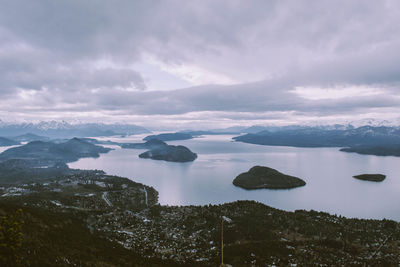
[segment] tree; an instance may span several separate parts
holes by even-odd
[[[22,230],[22,226],[24,222],[22,218],[22,209],[18,209],[14,214],[0,217],[0,266],[17,266],[22,265],[22,256],[21,252],[23,236]]]

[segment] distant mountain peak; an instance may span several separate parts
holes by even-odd
[[[146,128],[132,124],[122,124],[120,123],[116,124],[94,123],[80,123],[72,124],[63,120],[61,121],[52,120],[50,121],[43,121],[32,123],[33,122],[7,123],[0,123],[0,136],[14,136],[23,135],[29,133],[50,137],[62,138],[81,137],[100,136],[123,135],[150,133]]]

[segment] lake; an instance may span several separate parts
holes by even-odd
[[[339,152],[339,148],[301,148],[274,146],[262,146],[231,141],[232,135],[209,135],[189,140],[167,142],[171,144],[180,144],[186,146],[199,155],[193,163],[175,163],[145,159],[141,159],[137,156],[145,150],[123,149],[113,146],[114,150],[95,159],[87,158],[68,164],[71,168],[104,170],[108,174],[122,176],[147,185],[153,186],[159,193],[159,203],[165,205],[194,205],[217,204],[239,200],[255,200],[276,208],[292,211],[298,209],[314,210],[323,211],[348,217],[371,218],[388,218],[400,221],[400,157],[384,157],[360,155],[352,153]],[[264,189],[249,191],[234,186],[231,181],[239,174],[248,170],[255,165],[261,165],[270,167],[289,175],[297,176],[306,181],[307,185],[303,187],[287,190],[276,190]],[[381,173],[387,176],[385,180],[379,183],[358,180],[351,177],[363,173]],[[123,142],[139,142],[145,136],[140,135],[123,138],[105,138],[103,139]]]

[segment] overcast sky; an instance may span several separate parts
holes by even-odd
[[[305,1],[229,0],[174,1],[64,0],[1,0],[0,5],[0,120],[46,120],[57,119],[108,122],[124,122],[173,128],[227,127],[233,125],[313,123],[332,123],[369,118],[380,120],[398,119],[400,112],[400,1],[339,0],[335,1],[309,0]]]

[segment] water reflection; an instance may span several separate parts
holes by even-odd
[[[155,187],[160,193],[159,200],[161,204],[178,205],[221,203],[243,199],[256,200],[271,206],[287,210],[304,209],[313,209],[353,217],[376,218],[389,218],[400,220],[400,207],[396,203],[400,203],[400,158],[368,156],[341,152],[336,148],[301,148],[262,146],[235,142],[231,142],[231,136],[221,135],[182,141],[168,142],[172,144],[183,144],[199,155],[198,159],[191,163],[175,163],[137,158],[143,150],[117,149],[96,159],[82,159],[77,162],[70,164],[70,167],[86,169],[102,169],[108,173],[127,177],[139,182]],[[264,190],[249,191],[233,186],[231,181],[240,173],[246,171],[254,165],[262,165],[271,167],[288,174],[300,177],[307,182],[307,186],[290,190]],[[351,176],[362,173],[382,173],[387,175],[387,179],[380,183],[375,183],[356,180]],[[134,137],[135,141],[139,141],[141,137]],[[115,142],[120,138],[114,138]]]

